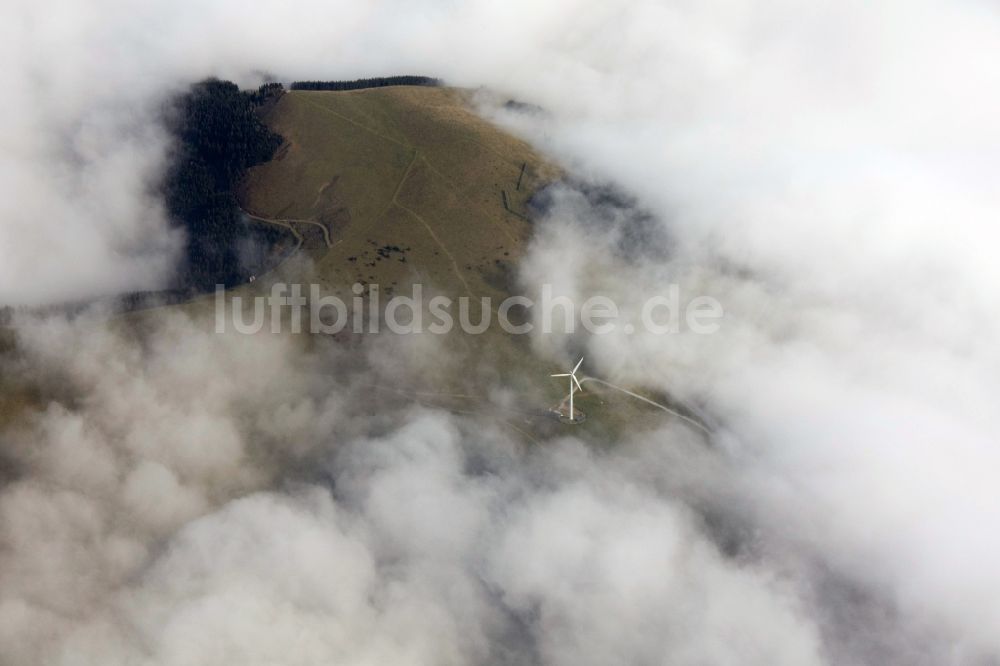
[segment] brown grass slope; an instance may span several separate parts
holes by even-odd
[[[476,115],[469,107],[466,93],[456,89],[402,86],[346,92],[293,91],[284,95],[268,115],[267,122],[287,140],[275,159],[250,171],[241,199],[247,211],[265,218],[308,221],[327,235],[329,242],[317,235],[311,243],[318,281],[334,291],[357,282],[379,284],[388,291],[414,280],[453,296],[506,296],[508,270],[522,253],[530,234],[530,223],[520,214],[533,191],[558,173],[527,144],[507,134]],[[517,188],[523,165],[526,173]]]
[[[273,160],[251,170],[241,202],[248,211],[260,217],[305,223],[323,231],[302,244],[313,260],[313,268],[304,279],[322,284],[325,291],[347,296],[352,283],[379,284],[384,294],[409,293],[409,285],[420,281],[426,290],[453,296],[492,297],[493,323],[483,335],[464,335],[456,328],[445,343],[454,357],[427,376],[424,387],[378,387],[373,396],[398,394],[420,403],[460,413],[486,411],[528,440],[543,439],[562,429],[544,411],[565,396],[565,386],[546,377],[555,369],[539,363],[532,353],[528,336],[509,336],[496,323],[496,307],[517,289],[512,279],[533,230],[525,214],[527,201],[541,187],[562,174],[527,144],[476,115],[465,90],[404,86],[346,92],[293,91],[284,95],[267,116],[267,123],[287,140]],[[589,419],[583,429],[599,440],[610,441],[616,431],[635,428],[640,421],[663,418],[640,403],[606,391],[589,390],[578,396],[577,406],[600,418]],[[500,381],[517,397],[508,405],[488,404],[481,388],[487,378]],[[268,279],[239,291],[264,293]],[[471,321],[479,322],[479,307],[472,305]],[[468,379],[481,374],[484,381]]]

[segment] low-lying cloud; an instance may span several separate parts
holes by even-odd
[[[747,659],[770,663],[819,663],[819,634],[790,587],[761,561],[732,562],[703,530],[700,515],[683,502],[694,479],[661,464],[682,459],[702,469],[699,484],[720,473],[697,435],[677,427],[600,454],[569,438],[528,450],[491,426],[428,409],[389,409],[378,423],[348,372],[331,379],[329,369],[344,366],[338,350],[305,358],[282,336],[216,335],[178,315],[165,318],[164,328],[140,340],[96,322],[26,324],[24,369],[58,399],[10,435],[5,450],[13,474],[0,493],[1,580],[0,629],[10,663],[265,663],[365,662],[427,663],[589,663]],[[716,638],[736,625],[744,628],[730,640]]]

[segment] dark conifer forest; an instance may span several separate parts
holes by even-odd
[[[441,80],[432,77],[404,75],[398,76],[360,79],[349,81],[297,81],[290,84],[290,90],[312,90],[341,91],[390,86],[408,85],[413,86],[441,86]]]
[[[259,118],[257,111],[260,106],[282,94],[281,84],[268,84],[255,91],[242,91],[232,82],[210,79],[193,85],[190,90],[173,101],[167,112],[167,126],[175,141],[174,153],[163,182],[163,192],[169,217],[187,231],[188,243],[179,288],[200,291],[211,290],[217,282],[230,285],[247,280],[248,270],[240,259],[240,247],[245,247],[247,242],[268,241],[267,235],[281,236],[282,231],[248,224],[241,213],[236,198],[237,185],[249,167],[269,160],[282,142],[282,138],[268,129]]]

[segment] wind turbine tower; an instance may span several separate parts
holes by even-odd
[[[584,358],[582,357],[570,373],[553,374],[551,377],[568,377],[570,390],[569,399],[569,420],[573,423],[577,422],[574,406],[574,394],[577,389],[582,391],[582,387],[576,376],[576,373],[582,364]]]

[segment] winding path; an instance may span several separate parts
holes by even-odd
[[[580,380],[581,385],[589,381],[595,382],[602,385],[619,391],[653,406],[681,419],[709,435],[713,432],[704,424],[675,410],[668,407],[639,394],[605,381],[592,377],[585,377]]]
[[[297,223],[313,225],[319,227],[322,231],[325,243],[328,248],[333,246],[329,232],[326,226],[321,223],[314,220],[310,220],[289,218],[267,218],[253,214],[240,207],[241,212],[251,219],[266,223],[275,224],[282,226],[290,230],[299,240],[301,245],[302,238],[300,234],[292,227],[290,223]]]

